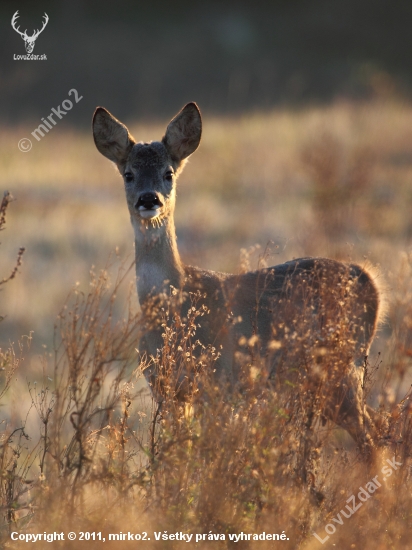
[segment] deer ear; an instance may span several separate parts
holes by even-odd
[[[127,127],[110,114],[107,110],[102,107],[97,107],[94,114],[92,124],[94,140],[97,148],[99,152],[112,161],[119,165],[125,164],[129,154],[135,142],[134,138],[129,133]]]
[[[193,153],[197,148],[200,142],[202,129],[202,122],[200,112],[196,104],[192,102],[187,104],[171,121],[167,127],[165,135],[162,140],[173,160],[180,162]]]

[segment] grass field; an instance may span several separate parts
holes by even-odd
[[[137,364],[138,306],[133,284],[133,238],[121,179],[113,167],[97,153],[91,135],[57,126],[27,153],[18,151],[17,142],[31,132],[26,128],[0,129],[0,188],[11,192],[16,200],[8,207],[6,228],[1,234],[1,277],[6,277],[13,267],[20,246],[26,248],[18,275],[2,287],[0,341],[5,374],[12,372],[8,390],[2,397],[2,521],[1,532],[7,548],[21,548],[26,543],[10,541],[8,530],[24,533],[66,531],[222,533],[227,540],[198,540],[198,548],[273,548],[272,541],[228,541],[228,533],[286,533],[289,540],[277,543],[286,548],[321,548],[408,549],[412,509],[410,470],[410,410],[406,396],[411,384],[412,328],[412,216],[412,106],[398,102],[339,103],[332,105],[254,113],[231,119],[204,117],[203,141],[179,180],[176,216],[178,243],[184,262],[210,269],[235,272],[263,261],[271,265],[301,256],[324,256],[379,266],[379,282],[386,290],[388,311],[368,362],[377,367],[368,401],[388,414],[391,440],[379,450],[373,465],[364,463],[346,434],[330,426],[305,431],[304,408],[298,407],[287,423],[275,398],[267,394],[258,406],[251,402],[225,403],[217,393],[209,408],[194,415],[172,406],[164,420],[158,455],[151,454],[150,419],[152,405],[143,384],[131,374]],[[344,525],[334,520],[350,496],[380,473],[385,462],[395,457],[401,465]],[[144,125],[125,119],[136,140],[160,139],[166,124]],[[109,348],[111,360],[96,374],[97,357],[105,357]],[[118,265],[124,265],[124,280],[116,287]],[[74,361],[83,345],[87,351],[80,366]],[[75,373],[78,392],[76,399],[70,393]],[[152,537],[146,548],[165,547]],[[113,308],[112,323],[101,303]],[[112,286],[99,273],[107,267]],[[180,548],[187,543],[169,541],[169,547]],[[311,534],[314,530],[323,539],[331,532],[324,544]],[[17,367],[20,341],[24,360]],[[88,548],[101,547],[102,543],[89,541]],[[66,310],[57,318],[73,288]],[[73,325],[77,313],[83,328]],[[13,342],[16,358],[7,352]],[[54,324],[63,335],[55,339]],[[75,547],[67,540],[58,547]],[[103,547],[117,548],[115,541]]]

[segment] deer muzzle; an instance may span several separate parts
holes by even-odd
[[[135,208],[141,217],[145,219],[150,219],[154,218],[158,216],[163,205],[162,201],[160,199],[158,194],[154,192],[146,192],[141,195],[135,205]]]

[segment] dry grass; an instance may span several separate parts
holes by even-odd
[[[30,533],[80,531],[110,533],[147,531],[152,540],[145,547],[161,548],[163,543],[154,540],[154,531],[225,534],[226,541],[199,541],[198,548],[272,548],[273,541],[228,541],[228,533],[286,533],[285,548],[408,548],[411,519],[410,473],[411,432],[408,388],[411,382],[412,262],[408,247],[411,231],[409,211],[412,164],[412,107],[393,103],[360,105],[341,103],[329,107],[251,115],[235,120],[205,120],[204,141],[181,178],[176,217],[180,248],[185,261],[218,270],[238,270],[240,248],[275,240],[269,249],[241,255],[243,264],[274,263],[304,255],[319,255],[379,263],[388,288],[388,315],[368,362],[370,373],[364,397],[388,414],[387,444],[377,450],[373,463],[366,463],[343,431],[322,423],[323,402],[306,382],[304,370],[283,378],[271,392],[254,375],[246,381],[246,394],[226,396],[206,374],[191,390],[195,398],[201,380],[203,404],[181,405],[174,400],[173,372],[164,372],[163,388],[170,388],[161,414],[156,414],[144,384],[132,373],[137,364],[136,344],[142,327],[133,289],[133,271],[118,266],[117,258],[106,265],[109,254],[116,246],[122,259],[132,253],[132,238],[121,183],[113,169],[97,155],[91,137],[55,129],[25,155],[17,150],[17,143],[30,129],[4,130],[1,134],[2,188],[9,188],[18,200],[11,205],[1,247],[2,260],[12,269],[20,245],[27,249],[20,275],[6,284],[2,293],[2,382],[1,480],[2,540],[8,547],[21,548],[26,543],[10,542],[9,530]],[[334,521],[349,499],[377,475],[382,486],[342,525]],[[182,346],[186,329],[174,318],[176,331],[165,340],[164,354],[180,365],[187,350]],[[136,126],[135,138],[159,138],[163,129]],[[213,350],[207,348],[201,366],[193,364],[200,376],[213,366]],[[384,483],[382,466],[394,457],[401,464]],[[324,537],[327,523],[337,530],[323,546],[311,533]],[[29,348],[18,340],[34,331]],[[103,543],[88,541],[89,548],[101,547]],[[171,547],[180,548],[188,543],[170,542]],[[109,548],[127,543],[104,543]],[[66,540],[60,547],[74,546]]]

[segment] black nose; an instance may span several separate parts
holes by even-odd
[[[142,194],[139,198],[135,206],[138,209],[141,205],[142,206],[146,209],[154,209],[155,205],[156,206],[162,207],[162,203],[159,198],[157,194],[153,192],[149,192]]]

